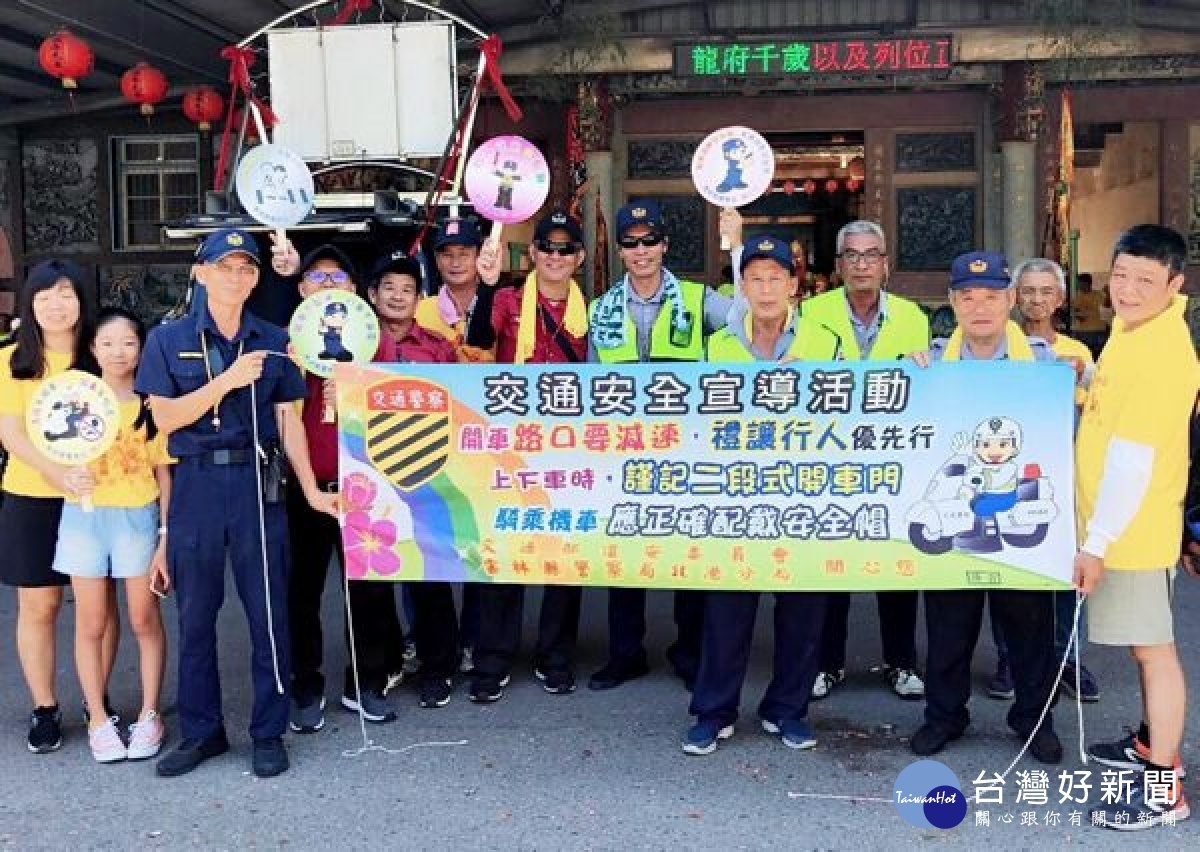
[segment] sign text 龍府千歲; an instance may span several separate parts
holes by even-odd
[[[726,78],[767,77],[819,77],[823,75],[872,74],[895,72],[933,72],[951,69],[952,61],[952,40],[950,35],[935,35],[872,39],[845,39],[831,40],[787,39],[743,41],[720,43],[684,43],[676,45],[674,51],[674,75],[681,77]]]

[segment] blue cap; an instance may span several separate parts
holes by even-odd
[[[235,229],[221,229],[210,234],[196,252],[196,262],[203,264],[212,264],[231,254],[241,253],[250,257],[259,266],[261,262],[258,246],[253,236],[246,231]]]
[[[635,200],[618,209],[615,219],[618,238],[622,236],[631,228],[637,225],[646,225],[656,232],[664,232],[664,223],[661,209],[656,202],[649,200]]]
[[[950,271],[950,290],[956,290],[970,288],[983,288],[1001,290],[1007,289],[1012,285],[1007,261],[1004,255],[996,252],[976,251],[960,255],[953,260]]]
[[[433,249],[437,251],[445,247],[453,245],[471,246],[478,248],[482,246],[483,239],[478,228],[470,219],[451,219],[444,221],[438,230]]]
[[[787,270],[790,274],[794,274],[793,258],[789,244],[777,238],[769,236],[754,237],[744,245],[739,268],[739,272],[744,272],[748,264],[754,259],[771,259]]]

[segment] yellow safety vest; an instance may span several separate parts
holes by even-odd
[[[679,285],[685,309],[692,317],[691,333],[686,343],[678,344],[672,340],[671,310],[669,304],[664,303],[652,326],[648,361],[698,361],[702,359],[704,350],[703,338],[705,285],[694,281],[679,279]],[[594,347],[601,363],[635,363],[641,360],[638,346],[637,329],[626,305],[624,342],[620,346],[609,348]],[[597,309],[604,299],[615,295],[614,290],[592,302],[589,312],[590,325],[594,324]]]
[[[878,334],[868,359],[873,360],[889,360],[904,357],[916,351],[925,351],[929,348],[930,338],[929,322],[923,310],[914,302],[889,293],[887,297],[887,313],[881,322]],[[827,327],[842,339],[844,357],[849,360],[864,360],[859,349],[843,288],[837,288],[801,302],[801,311],[803,316]]]

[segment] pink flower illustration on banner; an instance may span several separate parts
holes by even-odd
[[[401,559],[393,549],[397,539],[397,527],[391,520],[373,519],[367,512],[356,510],[347,513],[344,518],[343,536],[345,551],[347,576],[352,579],[363,579],[371,573],[384,576],[395,575],[401,568]]]
[[[346,511],[368,511],[373,507],[377,492],[377,486],[366,474],[359,472],[349,474],[344,478],[341,489],[342,502]]]

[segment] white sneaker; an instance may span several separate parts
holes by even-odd
[[[885,676],[895,694],[904,699],[909,700],[919,699],[925,697],[925,684],[915,670],[902,668],[890,668],[885,671]]]
[[[129,729],[130,733],[127,755],[130,760],[148,759],[158,754],[165,738],[165,729],[158,712],[150,711],[145,714],[135,723],[131,724]]]
[[[125,760],[127,756],[127,750],[116,727],[111,721],[106,719],[105,724],[88,732],[89,744],[94,759],[100,763],[110,763]]]
[[[839,669],[836,673],[824,672],[820,672],[817,676],[812,687],[811,694],[811,699],[818,700],[826,698],[836,686],[843,682],[845,678],[845,673],[844,669]]]

